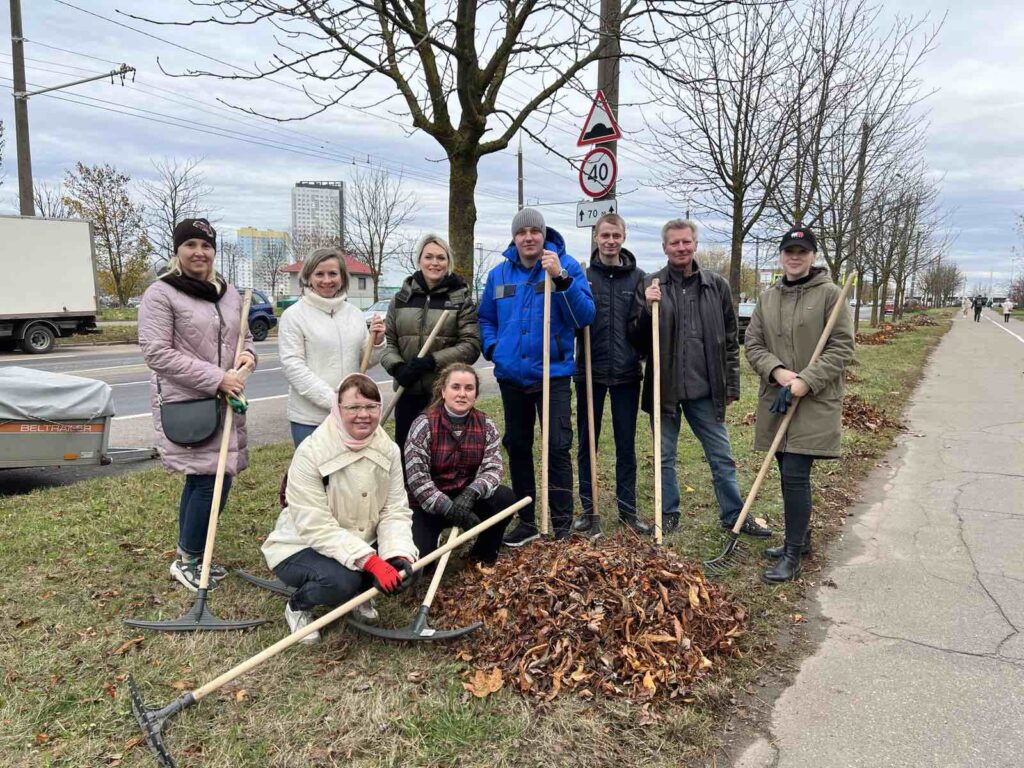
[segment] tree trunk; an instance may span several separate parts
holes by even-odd
[[[450,177],[449,188],[449,239],[455,259],[454,270],[472,286],[474,279],[474,236],[477,213],[475,202],[475,189],[478,181],[477,158],[472,155],[455,155],[449,154]]]
[[[742,194],[734,195],[733,204],[729,274],[729,282],[732,294],[734,311],[737,307],[741,290],[742,266],[743,232],[743,206],[744,200]]]

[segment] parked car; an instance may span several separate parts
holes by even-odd
[[[271,328],[277,325],[278,320],[274,313],[273,305],[261,291],[252,289],[252,301],[249,313],[249,328],[255,341],[262,341],[266,339]],[[245,289],[239,288],[240,294]]]
[[[744,343],[746,329],[749,324],[751,318],[757,302],[742,302],[738,305],[737,314],[738,338],[740,345]]]
[[[286,296],[278,299],[276,306],[279,310],[283,311],[293,304],[299,301],[300,297],[296,296]]]
[[[364,319],[368,328],[374,314],[380,314],[383,318],[386,314],[390,304],[390,300],[379,300],[364,311]]]

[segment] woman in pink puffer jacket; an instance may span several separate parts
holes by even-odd
[[[178,556],[170,567],[170,575],[192,591],[198,588],[222,435],[221,428],[205,442],[194,446],[183,446],[170,441],[165,435],[161,421],[160,399],[165,403],[209,398],[218,394],[239,396],[244,391],[244,381],[237,371],[243,366],[255,369],[256,357],[252,336],[247,331],[244,352],[234,358],[241,326],[242,299],[237,289],[229,284],[215,271],[216,232],[206,219],[185,219],[175,227],[173,235],[175,254],[168,267],[146,291],[141,302],[138,325],[139,343],[146,363],[151,370],[151,403],[158,448],[165,468],[186,474],[179,509]],[[222,510],[234,475],[247,467],[245,415],[234,415],[221,500]],[[223,568],[211,565],[211,587],[226,574]]]

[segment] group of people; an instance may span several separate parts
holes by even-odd
[[[969,295],[962,298],[962,311],[965,318],[968,316],[968,311],[973,308],[973,318],[975,322],[980,322],[982,311],[988,304],[988,299],[984,296],[979,294],[972,299]],[[1004,323],[1009,323],[1011,313],[1016,305],[1008,298],[999,304],[993,306],[998,306],[1002,311]]]
[[[727,406],[739,398],[739,349],[736,317],[727,280],[697,263],[698,225],[678,218],[662,226],[665,268],[646,275],[626,247],[626,221],[612,212],[601,217],[595,231],[596,246],[586,270],[566,250],[564,239],[535,209],[523,208],[511,220],[511,242],[491,272],[477,307],[444,238],[429,234],[416,245],[418,270],[404,281],[384,317],[367,322],[346,297],[349,279],[343,252],[320,248],[303,260],[301,299],[282,313],[278,337],[282,368],[289,384],[287,411],[295,452],[281,492],[281,512],[262,549],[277,578],[296,589],[284,612],[292,632],[309,623],[314,606],[339,604],[372,584],[386,594],[403,590],[415,579],[412,562],[434,550],[445,527],[470,528],[524,497],[537,498],[533,454],[534,430],[542,408],[545,281],[550,277],[548,495],[554,539],[603,533],[591,486],[587,418],[577,418],[580,516],[573,522],[572,378],[580,414],[586,413],[585,363],[576,343],[589,327],[595,438],[600,434],[605,400],[609,399],[615,448],[615,501],[619,522],[643,536],[653,528],[638,516],[636,438],[639,410],[653,411],[652,306],[659,303],[663,526],[667,533],[679,528],[678,443],[683,417],[702,447],[710,468],[722,528],[733,528],[743,506],[725,418]],[[242,326],[240,292],[215,271],[216,232],[206,219],[186,219],[174,229],[175,257],[143,297],[139,315],[139,342],[152,375],[152,407],[164,466],[186,475],[179,508],[178,552],[169,573],[189,589],[197,589],[215,481],[221,427],[201,443],[173,442],[160,414],[168,403],[243,397],[246,377],[259,363],[250,335],[238,344]],[[817,248],[812,232],[799,227],[786,232],[780,244],[783,278],[762,294],[746,332],[746,356],[761,379],[755,447],[766,450],[791,399],[803,399],[778,454],[785,511],[785,543],[766,552],[778,562],[763,575],[767,582],[794,579],[809,547],[810,473],[814,459],[839,456],[843,370],[853,353],[852,320],[844,307],[818,361],[811,355],[840,293],[825,269],[814,266]],[[498,523],[477,538],[469,557],[488,564],[497,558],[500,546],[522,547],[539,536],[534,503],[522,508],[512,531]],[[504,434],[476,405],[481,381],[473,365],[481,355],[493,363],[504,412]],[[381,389],[360,368],[380,362],[403,392],[396,405],[394,441],[383,430]],[[234,475],[247,466],[245,415],[234,417],[220,507],[224,508]],[[766,539],[772,531],[748,518],[740,531]],[[503,486],[502,445],[508,457],[511,487]],[[373,622],[376,610],[367,603],[360,618]],[[226,573],[211,566],[211,587]],[[428,352],[423,344],[440,323]]]

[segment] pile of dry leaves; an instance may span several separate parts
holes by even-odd
[[[903,429],[903,425],[856,395],[850,395],[844,396],[843,405],[842,422],[844,426],[862,431],[875,431],[885,428]]]
[[[468,568],[445,583],[435,604],[436,626],[462,626],[481,620],[485,627],[461,640],[457,656],[475,666],[464,686],[479,697],[506,686],[546,700],[570,691],[586,699],[597,694],[641,700],[686,699],[695,683],[722,666],[727,658],[738,655],[735,641],[747,612],[743,607],[726,599],[716,586],[706,581],[701,570],[666,551],[624,535],[592,541],[581,539],[539,543],[512,551],[491,567]]]
[[[874,332],[869,334],[863,333],[858,333],[855,338],[858,345],[882,345],[889,344],[899,332],[903,329],[892,323],[884,322]]]

